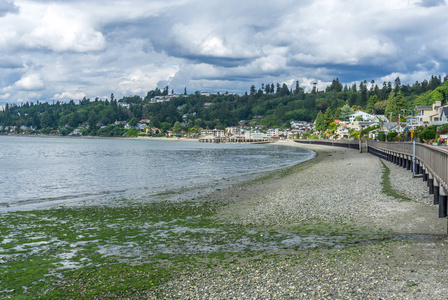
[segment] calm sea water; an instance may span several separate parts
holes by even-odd
[[[180,194],[208,192],[210,188],[224,187],[242,180],[246,180],[272,170],[287,167],[312,158],[314,153],[303,148],[275,145],[211,144],[206,143],[144,140],[61,138],[0,136],[0,211],[40,208],[63,204],[71,204],[120,197],[138,198],[150,200],[162,196],[180,197],[175,193],[171,193],[166,191],[184,191]]]

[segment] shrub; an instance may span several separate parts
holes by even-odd
[[[386,139],[386,136],[384,132],[383,131],[379,131],[378,134],[378,139],[379,141],[383,141],[383,143]]]
[[[437,129],[437,134],[442,135],[447,134],[448,132],[448,124],[444,124],[440,126]]]
[[[436,135],[436,126],[433,125],[426,128],[420,133],[418,135],[420,142],[428,141],[434,139],[435,139]]]
[[[391,141],[399,134],[396,132],[389,132],[387,135],[387,141]]]

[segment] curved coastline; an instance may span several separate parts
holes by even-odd
[[[446,220],[437,219],[437,208],[431,205],[426,186],[420,179],[411,179],[411,173],[387,162],[393,187],[414,201],[404,203],[381,192],[383,165],[377,157],[350,149],[319,145],[304,145],[308,149],[317,153],[314,158],[287,168],[269,172],[257,179],[239,183],[229,188],[217,189],[212,193],[186,202],[138,203],[113,207],[101,206],[55,209],[2,214],[0,219],[6,237],[2,242],[3,252],[0,261],[13,273],[23,269],[23,278],[16,275],[2,283],[12,296],[25,295],[34,289],[33,282],[42,278],[44,289],[37,287],[32,295],[54,298],[69,294],[74,298],[216,299],[446,299],[448,295],[448,240],[446,236]],[[25,273],[37,263],[50,271],[41,274]],[[56,268],[65,276],[52,277],[56,264],[68,267],[69,272]],[[305,147],[296,143],[284,142],[288,146]],[[99,278],[101,285],[92,282],[90,278]]]
[[[270,298],[283,297],[306,299],[338,298],[345,299],[401,298],[424,299],[446,299],[448,292],[448,257],[446,231],[446,220],[437,219],[437,208],[429,204],[425,196],[426,186],[420,179],[412,179],[410,174],[402,172],[397,166],[387,163],[391,171],[391,181],[401,182],[401,191],[415,202],[403,202],[382,193],[381,175],[383,171],[380,159],[368,154],[361,154],[356,150],[308,144],[307,148],[318,153],[315,158],[290,168],[285,172],[275,172],[266,178],[238,185],[229,189],[216,191],[208,200],[222,199],[230,202],[215,216],[223,222],[230,222],[244,227],[265,228],[295,232],[303,239],[324,236],[362,238],[354,244],[336,243],[329,247],[316,246],[313,250],[302,250],[298,252],[289,248],[265,253],[262,260],[244,260],[229,267],[220,265],[210,270],[191,271],[160,287],[158,291],[165,295],[178,295],[183,298],[199,297],[198,290],[207,291],[207,297],[229,298],[250,295]],[[194,281],[194,289],[185,289],[186,285]]]

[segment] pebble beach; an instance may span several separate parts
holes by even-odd
[[[355,150],[329,146],[313,145],[304,146],[290,142],[291,146],[305,147],[316,152],[318,157],[297,166],[289,174],[249,183],[218,191],[209,196],[210,200],[221,199],[229,202],[216,217],[223,222],[272,230],[299,232],[300,239],[305,241],[323,239],[327,242],[308,247],[288,247],[259,253],[259,257],[247,258],[235,257],[228,263],[218,263],[211,268],[182,271],[167,283],[147,292],[144,298],[159,299],[448,299],[448,254],[447,219],[438,219],[438,207],[432,205],[432,197],[421,178],[412,178],[412,173],[372,155]],[[387,195],[382,191],[382,175],[385,168],[389,169],[392,186],[396,191],[411,200],[406,202]],[[356,237],[356,242],[350,243],[350,237]]]

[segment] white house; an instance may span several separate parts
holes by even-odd
[[[223,137],[225,136],[225,132],[224,130],[220,130],[214,129],[212,130],[201,130],[201,136],[205,136],[218,137],[218,138]]]
[[[354,122],[357,117],[361,117],[363,122],[374,122],[378,121],[378,117],[374,115],[372,115],[362,111],[356,111],[355,113],[349,116],[350,123]]]
[[[279,128],[270,128],[272,129],[268,129],[266,133],[266,137],[267,136],[271,138],[274,136],[278,136],[280,135],[279,130]]]
[[[117,104],[121,107],[128,109],[130,109],[130,104],[122,102],[120,102]]]

